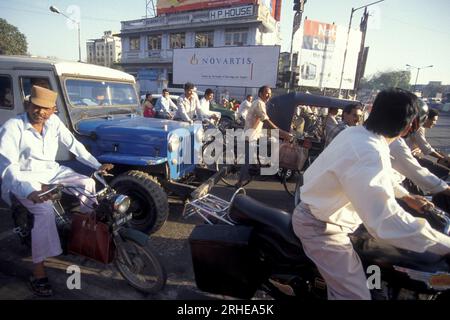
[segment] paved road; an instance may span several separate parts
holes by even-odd
[[[168,272],[168,281],[164,290],[157,294],[146,296],[136,291],[127,284],[113,267],[99,264],[79,257],[69,256],[64,256],[49,260],[49,272],[55,291],[54,299],[220,299],[224,297],[207,294],[196,289],[187,239],[195,225],[202,222],[197,218],[184,219],[181,215],[182,207],[178,205],[172,205],[169,219],[160,231],[152,235],[152,244],[161,255]],[[9,211],[5,209],[0,209],[0,299],[38,299],[31,294],[26,285],[26,281],[31,267],[30,253],[19,244],[15,236],[11,233],[12,224]],[[262,181],[253,182],[246,188],[249,195],[269,205],[291,212],[293,208],[293,201],[276,179],[269,178]],[[450,114],[441,116],[437,126],[426,133],[433,145],[450,153]],[[67,267],[73,264],[81,266],[82,272],[82,290],[68,290],[66,286],[67,275],[65,271]],[[214,189],[215,193],[228,200],[231,195],[232,189],[219,185]]]

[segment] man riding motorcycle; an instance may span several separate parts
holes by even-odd
[[[432,173],[425,167],[423,167],[413,155],[411,150],[404,139],[413,134],[424,124],[428,116],[428,106],[419,100],[419,113],[413,123],[409,132],[404,136],[391,143],[389,146],[390,150],[392,167],[399,173],[399,180],[400,182],[404,181],[405,177],[407,178],[424,192],[428,194],[441,194],[446,197],[450,197],[450,188],[446,182],[442,180]]]
[[[371,295],[366,283],[366,277],[359,257],[354,250],[349,237],[362,223],[373,237],[400,248],[418,252],[428,251],[441,255],[450,254],[450,237],[434,230],[426,220],[412,217],[396,202],[389,151],[389,144],[407,132],[417,114],[417,97],[410,93],[399,89],[394,89],[380,92],[375,100],[372,110],[364,126],[349,128],[336,137],[307,170],[304,175],[304,184],[301,189],[301,203],[295,208],[292,220],[294,231],[301,241],[306,254],[316,265],[326,282],[329,299],[370,299]]]
[[[47,258],[62,254],[59,236],[51,203],[47,197],[39,197],[40,193],[46,190],[46,185],[55,183],[75,185],[79,185],[79,190],[73,193],[80,198],[81,204],[80,211],[87,213],[92,211],[93,201],[82,194],[95,193],[95,182],[90,178],[75,172],[69,168],[59,165],[55,160],[59,143],[68,148],[80,162],[97,170],[103,171],[112,169],[113,165],[109,164],[101,165],[72,134],[55,114],[57,93],[48,89],[37,86],[32,86],[31,95],[26,104],[26,112],[6,122],[0,129],[0,170],[2,182],[2,199],[11,205],[11,196],[15,197],[34,217],[34,224],[31,234],[32,248],[32,258],[34,265],[34,270],[29,282],[32,291],[39,296],[52,296],[52,289],[46,275],[44,263]]]
[[[429,144],[425,137],[426,129],[432,128],[437,123],[439,112],[431,108],[428,112],[427,117],[418,129],[407,137],[406,141],[413,154],[417,159],[421,166],[425,167],[438,177],[444,180],[448,178],[450,169],[450,157],[446,154],[435,149]],[[437,164],[426,158],[425,156],[437,158]]]

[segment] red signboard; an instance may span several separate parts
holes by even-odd
[[[198,10],[214,8],[253,4],[257,4],[259,0],[158,0],[157,5],[157,14],[181,12],[184,11]],[[278,1],[274,0],[272,1]]]

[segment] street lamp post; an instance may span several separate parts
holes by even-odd
[[[341,97],[342,86],[344,73],[346,60],[347,55],[349,38],[350,34],[352,21],[354,12],[361,9],[374,5],[381,2],[386,1],[384,0],[380,0],[357,8],[352,8],[349,23],[347,35],[346,44],[345,48],[343,61],[340,79],[339,90],[339,97]]]
[[[57,8],[54,6],[50,6],[50,11],[56,13],[56,14],[60,14],[62,15],[71,21],[75,23],[76,23],[78,32],[78,42],[79,56],[79,60],[77,61],[81,62],[81,44],[80,25],[80,21],[77,21],[73,19],[66,15]]]
[[[417,91],[416,90],[417,83],[420,70],[423,69],[430,68],[434,66],[432,65],[421,67],[417,67],[407,64],[406,65],[407,67],[417,69],[417,72],[415,82],[413,89],[413,92]]]

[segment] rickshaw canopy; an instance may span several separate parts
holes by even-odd
[[[267,104],[267,112],[272,122],[285,131],[289,131],[294,114],[298,105],[305,105],[313,107],[330,108],[332,107],[341,109],[350,104],[357,104],[361,105],[361,102],[354,100],[341,99],[332,97],[303,93],[291,93],[273,97]]]

